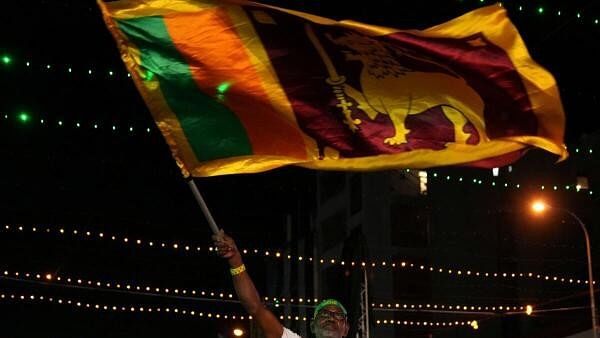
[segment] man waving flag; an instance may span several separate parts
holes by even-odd
[[[375,170],[395,168],[422,168],[451,165],[501,166],[516,161],[530,146],[545,149],[563,159],[568,155],[563,143],[565,119],[556,84],[551,74],[534,62],[503,8],[497,5],[480,8],[450,21],[425,30],[401,30],[351,21],[336,21],[299,12],[245,1],[171,0],[122,0],[99,4],[108,27],[117,41],[121,55],[185,176],[205,176],[258,172],[286,165],[335,170]]]

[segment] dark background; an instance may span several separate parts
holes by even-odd
[[[0,66],[0,223],[14,228],[19,226],[71,230],[78,229],[156,241],[190,243],[204,248],[211,244],[209,230],[199,208],[174,162],[164,141],[120,60],[114,41],[105,27],[95,1],[32,1],[4,4],[0,16],[0,54],[12,56],[12,64]],[[182,250],[142,249],[98,239],[81,239],[77,236],[11,231],[2,231],[0,235],[0,270],[41,272],[84,276],[91,280],[143,281],[158,286],[232,291],[228,274],[221,261],[205,250],[194,254]],[[576,146],[598,134],[597,119],[600,95],[598,91],[600,34],[600,6],[597,1],[511,2],[505,4],[511,18],[521,33],[533,58],[554,75],[558,83],[567,117],[566,144]],[[218,224],[234,235],[242,247],[267,249],[282,248],[286,215],[307,212],[314,206],[316,172],[290,167],[259,174],[196,179]],[[185,316],[141,313],[110,313],[35,302],[0,301],[2,337],[28,337],[44,335],[51,337],[213,337],[216,333],[229,334],[231,321],[189,319]],[[337,19],[349,19],[404,29],[424,29],[491,2],[470,1],[380,1],[356,3],[315,1],[273,1],[269,3]],[[178,306],[241,314],[243,309],[235,305],[146,297],[84,289],[68,289],[2,279],[0,285],[1,292],[20,294],[50,294],[113,304],[174,303]],[[266,286],[265,268],[279,264],[260,258],[249,257],[260,290]],[[24,123],[18,119],[19,112],[27,112],[32,120]],[[538,5],[544,8],[544,14],[537,13]]]

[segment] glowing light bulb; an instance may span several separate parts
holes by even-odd
[[[539,213],[543,212],[546,208],[547,207],[545,203],[541,201],[537,201],[532,204],[532,208],[534,212]]]
[[[23,123],[25,123],[29,122],[31,118],[29,114],[25,112],[21,112],[18,116],[19,121]]]
[[[10,55],[5,55],[7,54],[3,55],[1,59],[2,59],[2,63],[6,65],[8,65],[12,63],[12,59]]]
[[[531,315],[533,311],[533,309],[532,305],[527,305],[526,307],[526,311],[525,311],[527,315]]]

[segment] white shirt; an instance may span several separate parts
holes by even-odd
[[[284,330],[281,338],[301,338],[300,336],[290,330],[285,327],[283,328]]]

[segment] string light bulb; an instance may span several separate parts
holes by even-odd
[[[347,262],[333,258],[318,258],[314,260],[324,265],[351,266],[355,268],[360,266],[365,267],[370,266],[379,269],[417,269],[434,273],[442,273],[448,276],[460,278],[521,278],[534,279],[552,282],[558,282],[571,285],[582,284],[582,280],[567,276],[552,276],[537,274],[530,272],[484,272],[471,270],[466,267],[457,267],[453,269],[448,269],[443,267],[412,263],[400,260],[396,262],[385,261],[375,262]],[[25,234],[36,233],[40,235],[46,234],[64,236],[71,234],[73,239],[82,240],[109,240],[129,247],[128,242],[134,242],[138,245],[132,246],[137,249],[150,248],[154,249],[161,248],[175,250],[181,252],[202,254],[215,251],[214,247],[202,247],[189,244],[159,242],[143,239],[134,239],[130,241],[127,237],[86,230],[76,229],[54,228],[50,226],[39,228],[32,226],[16,226],[4,225],[0,231],[11,232],[18,231]],[[286,255],[276,255],[281,251],[272,251],[261,249],[241,249],[243,253],[267,257],[274,259],[287,259],[291,261],[306,262],[313,261],[313,257],[309,257]],[[81,233],[86,236],[74,236]],[[182,246],[186,250],[179,250]]]
[[[533,309],[532,305],[527,305],[526,307],[526,311],[525,311],[528,316],[529,316],[533,313]]]
[[[6,65],[10,65],[12,62],[12,57],[10,55],[6,54],[3,54],[1,58],[3,64]]]

